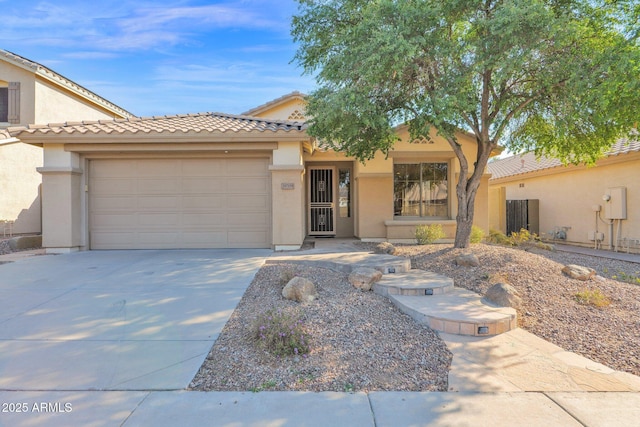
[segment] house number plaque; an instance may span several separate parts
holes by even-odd
[[[295,188],[295,187],[294,183],[281,183],[281,189],[284,190],[294,190]]]

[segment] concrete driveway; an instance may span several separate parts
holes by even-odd
[[[257,271],[271,251],[267,250],[165,250],[161,251],[94,251],[60,255],[36,256],[0,266],[0,389],[32,391],[43,390],[175,390],[185,388],[193,377]]]

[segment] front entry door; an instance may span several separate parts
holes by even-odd
[[[336,236],[335,198],[334,189],[335,168],[319,168],[309,168],[309,217],[310,235],[315,235]]]

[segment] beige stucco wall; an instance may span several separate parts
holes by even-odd
[[[18,141],[10,142],[0,143],[0,220],[14,221],[13,233],[18,234],[39,233],[41,229],[40,219],[41,215],[40,196],[41,175],[37,173],[36,168],[42,166],[42,149]]]
[[[540,207],[540,232],[543,236],[551,233],[557,227],[568,227],[566,241],[586,245],[594,245],[593,241],[589,240],[588,233],[596,230],[596,216],[592,206],[597,205],[602,207],[601,216],[604,220],[604,202],[602,197],[610,187],[626,187],[627,207],[627,219],[621,222],[621,237],[630,237],[640,239],[640,153],[616,155],[600,161],[596,167],[575,166],[561,167],[525,176],[494,180],[490,182],[492,191],[504,191],[506,200],[515,200],[538,199]],[[603,246],[607,247],[612,235],[610,226],[598,219],[597,229],[605,235]],[[496,224],[500,221],[497,218],[498,210],[492,207],[490,224]],[[616,237],[618,224],[616,222],[613,236]]]
[[[118,118],[114,114],[103,109],[59,87],[54,86],[49,82],[38,78],[35,82],[35,104],[30,108],[34,108],[34,118],[35,122],[28,122],[39,124],[67,122],[65,121],[111,119]]]
[[[260,117],[266,117],[271,119],[284,120],[290,120],[295,119],[289,117],[296,111],[304,116],[305,110],[305,102],[297,97],[292,97],[267,108],[253,115]],[[299,120],[297,117],[295,120]]]

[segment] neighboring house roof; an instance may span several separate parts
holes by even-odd
[[[537,158],[534,152],[529,152],[522,154],[500,159],[493,161],[488,164],[488,172],[492,174],[491,180],[509,177],[563,166],[562,162],[558,159],[544,156]],[[640,141],[636,141],[620,140],[614,144],[605,156],[609,157],[621,155],[633,152],[640,152]]]
[[[76,83],[65,77],[40,64],[8,51],[0,49],[0,60],[3,60],[23,69],[30,71],[39,76],[74,93],[79,96],[89,100],[105,109],[114,113],[122,117],[134,117],[133,114]]]
[[[263,111],[271,109],[292,99],[298,99],[303,100],[307,95],[298,91],[294,91],[290,93],[268,102],[243,113],[241,115],[253,116],[258,115]]]
[[[223,133],[254,132],[304,132],[306,124],[298,122],[264,119],[240,115],[231,115],[219,113],[192,114],[107,120],[55,123],[44,125],[33,125],[8,128],[9,133],[13,136],[25,137],[29,135],[40,136],[63,134],[68,135],[78,134],[83,135],[147,134],[206,133],[218,132]]]

